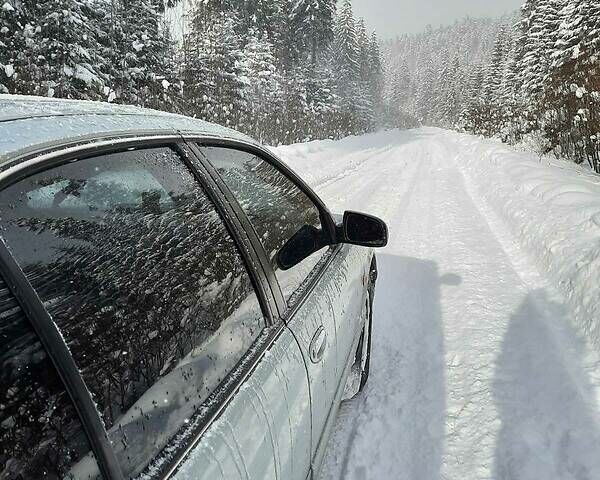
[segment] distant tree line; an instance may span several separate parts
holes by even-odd
[[[518,142],[527,136],[533,136],[541,154],[551,153],[570,158],[579,163],[587,163],[600,174],[600,2],[596,0],[527,0],[521,9],[521,19],[515,26],[502,29],[496,39],[491,58],[486,66],[483,91],[463,113],[462,123],[467,131],[500,137],[507,142]]]
[[[404,35],[383,43],[384,63],[386,67],[386,81],[385,94],[388,99],[389,108],[394,110],[393,115],[416,118],[420,124],[440,126],[447,128],[456,128],[461,112],[479,92],[471,90],[470,76],[480,70],[479,66],[487,62],[494,44],[494,40],[502,26],[512,20],[508,17],[499,20],[466,18],[448,26],[434,29],[429,26],[424,32],[414,35]],[[482,88],[480,83],[475,89]]]
[[[173,42],[170,23],[165,20],[165,12],[178,4],[180,0],[0,0],[0,93],[14,93],[127,103],[182,113],[233,127],[268,143],[288,143],[318,138],[332,138],[368,132],[382,126],[402,126],[404,120],[391,116],[384,100],[384,73],[376,33],[369,34],[363,20],[356,20],[349,0],[336,9],[336,0],[202,0],[186,5],[181,42]]]
[[[600,2],[596,0],[527,0],[518,15],[494,20],[466,19],[451,26],[429,31],[422,34],[401,37],[384,45],[387,68],[386,91],[390,98],[390,106],[418,119],[421,123],[441,126],[492,137],[497,137],[508,143],[526,142],[541,154],[551,153],[587,164],[600,174]]]

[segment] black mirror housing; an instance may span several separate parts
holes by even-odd
[[[344,214],[341,232],[342,236],[341,243],[345,243],[376,248],[387,246],[388,240],[388,229],[386,223],[377,217],[370,215],[352,211],[346,211]]]
[[[323,231],[311,225],[305,225],[288,240],[288,242],[281,248],[277,254],[276,259],[278,267],[282,270],[288,270],[302,261],[328,244]]]
[[[352,211],[346,211],[343,216],[342,224],[336,226],[336,236],[335,241],[331,241],[330,236],[322,230],[310,225],[305,225],[292,236],[276,254],[276,261],[278,268],[285,271],[290,269],[308,257],[322,248],[333,243],[344,243],[375,248],[387,246],[388,240],[388,231],[386,223],[377,217],[370,215]],[[339,216],[333,216],[333,222],[341,220]]]

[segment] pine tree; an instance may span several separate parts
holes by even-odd
[[[339,104],[339,97],[334,93],[335,89],[335,73],[328,67],[314,67],[310,66],[310,71],[308,72],[306,86],[306,102],[310,117],[307,123],[305,140],[311,140],[319,138],[337,138],[337,133],[335,126],[338,120]]]
[[[360,94],[360,77],[359,50],[356,31],[356,25],[350,1],[345,0],[336,19],[334,31],[333,54],[335,68],[338,76],[336,89],[341,103],[341,112],[339,126],[340,134],[347,135],[356,131],[359,121],[356,102]]]
[[[382,117],[384,100],[383,95],[385,80],[385,73],[382,61],[378,38],[376,33],[373,32],[370,39],[368,56],[369,58],[369,66],[368,79],[370,94],[373,100],[373,109],[376,119]],[[375,122],[374,128],[377,128],[377,122]]]
[[[480,63],[472,68],[467,81],[465,99],[459,118],[459,123],[466,132],[480,134],[484,129],[483,110],[484,110],[482,86],[485,75],[485,69]]]
[[[3,90],[42,95],[93,99],[98,98],[105,81],[100,72],[103,61],[99,55],[97,15],[91,1],[81,0],[45,0],[36,2],[25,0],[14,7],[8,1],[3,4],[0,13],[3,25],[0,29],[0,39],[7,49],[0,49],[0,62],[6,66],[4,73],[9,79]]]
[[[292,13],[293,22],[297,33],[296,40],[303,50],[309,53],[311,64],[315,65],[319,56],[323,53],[333,38],[333,23],[335,11],[335,0],[296,0]]]
[[[553,68],[559,68],[570,60],[577,60],[582,49],[582,42],[585,37],[584,25],[585,17],[584,10],[586,7],[584,0],[570,0],[564,5],[560,12],[561,23],[557,35],[552,54]]]
[[[521,31],[524,38],[520,69],[523,76],[523,88],[526,95],[533,97],[539,97],[543,92],[546,76],[551,62],[552,48],[556,40],[556,32],[558,32],[559,20],[558,2],[554,0],[527,0],[522,9],[523,17],[521,24]]]
[[[82,98],[97,99],[106,81],[101,72],[103,61],[99,54],[97,23],[92,6],[81,0],[69,0],[67,4],[62,0],[51,0],[38,3],[39,13],[40,36],[42,40],[40,47],[40,54],[46,58],[47,62],[45,66],[47,70],[44,74],[49,90],[55,95],[65,98]]]
[[[245,130],[260,141],[274,143],[276,139],[272,132],[276,130],[280,112],[281,82],[282,80],[277,69],[273,46],[269,40],[266,32],[261,35],[257,29],[250,29],[248,36],[248,41],[244,49],[241,62],[242,75],[241,79],[244,85],[245,93],[245,99],[247,103],[248,111]]]
[[[455,55],[449,66],[448,73],[447,84],[443,91],[444,95],[441,104],[438,108],[440,109],[440,115],[441,125],[452,128],[457,124],[461,106],[462,100],[460,92],[462,88],[460,65],[460,61],[458,55]]]
[[[483,94],[484,100],[488,103],[497,103],[500,97],[500,92],[506,66],[507,34],[504,26],[500,31],[495,43],[494,48],[492,52],[491,59],[486,71],[483,87]]]
[[[578,162],[587,161],[596,171],[600,171],[600,152],[598,138],[600,127],[600,95],[594,92],[600,91],[600,80],[598,80],[598,60],[600,52],[595,34],[600,17],[600,8],[597,3],[586,0],[578,0],[565,5],[560,12],[562,22],[552,56],[554,61],[552,70],[548,76],[548,87],[543,100],[546,110],[543,124],[545,137],[549,140],[549,149],[560,149],[562,154],[569,156]]]
[[[432,101],[430,105],[429,121],[436,125],[448,125],[444,113],[449,107],[446,103],[449,98],[453,80],[452,71],[451,58],[447,50],[443,50],[441,53],[442,62],[439,70],[436,75],[432,96]]]
[[[412,86],[411,75],[408,66],[403,62],[394,73],[391,88],[391,103],[400,110],[408,111],[410,108],[410,101],[413,97],[411,94],[413,90],[413,84]]]
[[[173,47],[170,40],[168,28],[162,24],[162,13],[163,3],[159,0],[113,0],[112,9],[109,19],[112,23],[109,41],[111,45],[111,62],[115,79],[113,89],[119,102],[142,105],[155,106],[160,103],[165,84],[163,81],[173,80],[173,68],[169,61]]]
[[[435,92],[436,78],[436,71],[434,65],[433,59],[430,57],[425,59],[417,72],[416,113],[417,117],[422,124],[429,124],[435,121],[435,110],[434,106],[436,100],[432,93]]]
[[[370,44],[365,25],[364,19],[360,18],[356,24],[357,52],[358,61],[359,93],[355,100],[356,108],[356,114],[359,132],[362,133],[369,131],[373,128],[375,119],[374,104],[375,99],[371,83],[371,71]]]
[[[31,50],[34,45],[32,38],[35,32],[28,22],[28,16],[22,3],[18,3],[14,0],[6,0],[0,7],[0,93],[32,93],[34,86],[30,83],[31,73],[31,65],[35,61],[31,54]]]
[[[188,95],[195,99],[194,113],[200,117],[210,121],[234,127],[241,121],[246,110],[244,91],[247,85],[243,82],[242,69],[242,41],[235,28],[237,18],[233,15],[223,13],[212,19],[208,29],[201,19],[206,12],[199,8],[193,18],[188,41],[189,49],[189,64],[186,70],[186,83],[188,87]]]

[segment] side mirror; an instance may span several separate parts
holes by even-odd
[[[296,265],[329,243],[325,238],[325,236],[321,230],[311,225],[304,225],[300,230],[296,232],[280,250],[277,254],[276,259],[278,267],[282,270],[288,270]]]
[[[343,216],[342,233],[342,242],[361,246],[374,247],[383,247],[387,245],[388,241],[388,231],[387,226],[384,221],[374,216],[352,211],[346,211]]]

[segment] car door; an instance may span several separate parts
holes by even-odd
[[[277,254],[293,235],[306,225],[325,230],[328,214],[290,176],[282,171],[272,158],[253,150],[221,146],[202,145],[199,150],[216,170],[249,219],[276,279],[283,301],[281,313],[289,327],[296,337],[302,350],[308,372],[311,390],[312,426],[312,457],[316,456],[321,444],[322,435],[337,403],[345,369],[357,328],[364,293],[363,278],[366,252],[348,246],[324,247],[291,269],[282,271],[276,260]]]
[[[272,321],[268,297],[262,290],[260,272],[248,266],[256,263],[245,246],[243,235],[210,185],[197,183],[203,175],[187,166],[175,145],[148,146],[133,144],[122,150],[103,154],[78,152],[78,161],[56,160],[56,164],[16,182],[0,192],[0,213],[3,219],[3,237],[62,334],[102,418],[124,477],[205,479],[228,478],[307,478],[310,461],[310,406],[307,376],[302,355],[291,333],[282,322]]]

